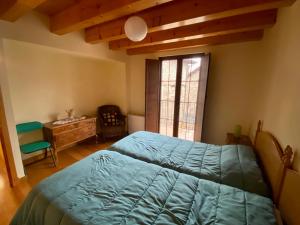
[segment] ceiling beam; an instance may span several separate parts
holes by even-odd
[[[109,42],[109,48],[113,50],[118,50],[152,45],[171,42],[201,38],[211,36],[255,30],[262,29],[270,27],[276,23],[277,10],[267,10],[269,11],[264,11],[246,14],[214,20],[196,24],[191,25],[183,26],[176,28],[160,31],[149,33],[145,39],[139,42],[134,42],[126,38]]]
[[[255,30],[257,31],[252,31],[236,33],[202,38],[184,41],[170,43],[154,45],[152,46],[148,46],[137,48],[128,49],[127,52],[128,55],[135,55],[140,54],[153,53],[162,51],[166,51],[186,48],[190,48],[209,45],[214,45],[234,43],[240,42],[255,41],[262,39],[263,35],[263,30]]]
[[[176,1],[170,2],[135,14],[145,19],[148,26],[148,32],[152,32],[169,29],[184,25],[189,25],[206,21],[223,18],[231,16],[277,8],[292,4],[296,0],[220,0],[186,0],[182,1]],[[86,41],[90,43],[97,43],[101,41],[110,41],[125,38],[124,25],[127,17],[122,18],[94,26],[86,29]]]
[[[62,11],[57,13],[50,17],[50,30],[54,33],[62,35],[70,32],[78,30],[101,23],[134,13],[157,5],[172,1],[173,0],[83,0],[77,4],[73,5]]]
[[[19,18],[29,11],[35,8],[42,3],[46,1],[47,0],[1,0],[0,3],[0,19],[5,20],[12,22],[16,21]]]

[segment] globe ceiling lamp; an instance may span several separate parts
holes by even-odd
[[[148,29],[147,25],[143,18],[137,16],[133,16],[129,18],[128,18],[126,22],[125,23],[124,28],[126,36],[132,41],[136,42],[141,41],[146,37]]]

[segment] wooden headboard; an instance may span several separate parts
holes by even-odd
[[[281,215],[282,219],[289,225],[299,225],[300,223],[300,173],[290,169],[286,169],[286,175],[284,180],[279,202],[279,208]]]
[[[286,173],[286,169],[291,165],[292,150],[290,146],[287,146],[283,152],[283,150],[275,137],[271,133],[262,130],[262,122],[259,120],[254,143],[255,149],[260,161],[261,166],[265,176],[272,190],[272,195],[274,203],[278,206],[278,202],[280,195],[284,178]]]

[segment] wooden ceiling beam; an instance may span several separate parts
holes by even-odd
[[[148,26],[148,31],[149,33],[157,31],[170,29],[185,25],[189,25],[206,21],[223,18],[231,16],[277,8],[292,4],[295,0],[233,0],[190,0],[178,1],[179,0],[171,2],[145,10],[136,14],[144,19]],[[86,29],[86,41],[90,43],[97,43],[103,41],[110,41],[125,38],[124,25],[127,17],[122,18],[94,26]]]
[[[50,17],[50,30],[54,33],[62,35],[70,32],[78,30],[101,23],[134,13],[157,5],[172,1],[173,0],[82,0],[77,4],[73,5],[62,11],[55,14]]]
[[[128,49],[127,52],[128,55],[134,55],[152,53],[163,51],[175,50],[179,49],[188,48],[192,48],[201,46],[212,45],[227,44],[241,42],[254,41],[261,40],[263,36],[263,30],[255,30],[257,31],[252,31],[236,33],[202,38],[184,41],[175,42],[171,43],[161,44],[150,46],[148,46],[137,48]]]
[[[19,18],[29,11],[35,8],[39,5],[46,1],[47,0],[1,0],[0,3],[0,19],[12,22],[16,21]]]
[[[176,28],[160,31],[149,33],[146,38],[142,41],[138,42],[134,42],[126,38],[109,42],[109,48],[113,50],[118,50],[153,45],[163,43],[168,43],[172,42],[186,40],[195,39],[212,36],[255,30],[262,29],[270,27],[276,23],[277,10],[267,10],[269,11],[264,11],[246,14],[214,20],[196,24],[184,26]]]

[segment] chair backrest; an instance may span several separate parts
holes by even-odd
[[[115,113],[121,114],[120,108],[118,106],[114,105],[105,105],[98,107],[98,113],[112,113],[117,112]]]
[[[37,121],[32,121],[34,122],[21,123],[16,125],[17,132],[18,134],[30,132],[41,129],[43,128],[43,124]]]
[[[105,105],[98,107],[98,116],[100,124],[100,126],[108,127],[113,126],[118,126],[120,123],[119,117],[121,114],[120,108],[118,106],[114,105]]]

